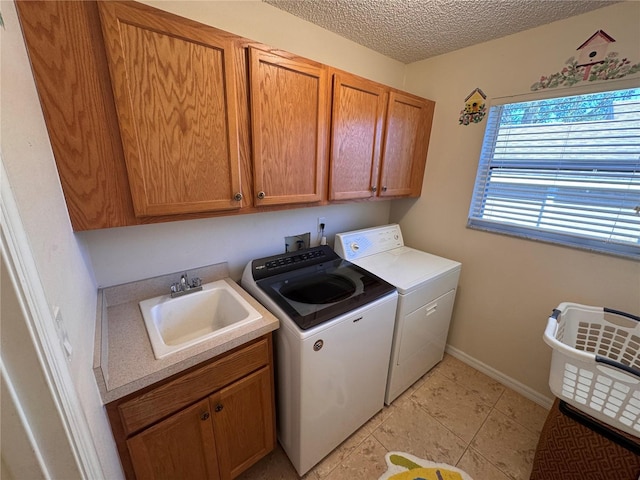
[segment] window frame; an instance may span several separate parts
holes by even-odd
[[[486,205],[482,202],[487,196],[485,187],[489,185],[489,177],[494,159],[495,143],[498,136],[500,119],[495,118],[497,107],[510,104],[556,99],[588,94],[611,92],[620,90],[640,88],[640,78],[602,82],[592,85],[551,89],[528,94],[494,98],[487,107],[489,113],[483,135],[483,140],[471,198],[467,222],[467,228],[537,241],[637,260],[640,260],[640,235],[636,243],[626,242],[612,242],[588,236],[577,236],[569,233],[519,225],[493,219],[482,218],[485,212]],[[485,149],[492,149],[488,153]],[[490,159],[486,156],[490,152]],[[491,136],[487,137],[488,132]]]

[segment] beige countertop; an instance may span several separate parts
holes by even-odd
[[[155,359],[138,303],[142,300],[168,293],[169,285],[178,280],[183,272],[174,273],[132,283],[105,288],[98,291],[94,356],[94,373],[104,405],[200,363],[277,329],[279,325],[278,319],[230,278],[227,263],[222,263],[187,271],[190,277],[200,277],[204,283],[223,279],[229,284],[263,316],[261,320],[232,330],[161,359]]]

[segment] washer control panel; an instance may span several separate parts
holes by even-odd
[[[341,257],[350,261],[404,246],[403,240],[399,225],[395,224],[371,228],[336,234],[335,241],[335,250]]]

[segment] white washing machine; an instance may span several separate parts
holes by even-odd
[[[383,408],[398,295],[394,286],[365,270],[341,258],[327,245],[254,260],[247,264],[242,279],[242,286],[275,315],[280,319],[280,328],[275,331],[277,427],[279,441],[300,476],[304,474]]]
[[[461,267],[461,263],[405,246],[399,225],[395,224],[336,234],[334,250],[342,257],[394,285],[398,292],[398,302],[385,400],[387,406],[443,358]]]

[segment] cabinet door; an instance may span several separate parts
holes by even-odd
[[[420,196],[435,102],[410,95],[392,91],[389,98],[382,164],[380,196]]]
[[[96,2],[82,1],[39,1],[23,0],[16,3],[35,81],[71,222],[75,231],[123,226],[135,220],[129,190],[125,164],[105,54],[98,9]]]
[[[333,81],[332,118],[331,135],[330,168],[329,199],[334,200],[365,198],[375,196],[377,188],[383,124],[387,94],[384,87],[373,82],[346,73],[335,73]]]
[[[234,78],[233,45],[231,39],[215,29],[139,4],[107,1],[99,4],[131,192],[136,216],[147,216],[236,209],[241,208],[240,191],[240,176]]]
[[[210,417],[209,402],[205,399],[128,439],[127,444],[132,460],[137,480],[152,479],[176,479],[180,478],[189,479],[220,479],[216,455],[216,447],[212,425]]]
[[[268,366],[263,368],[209,397],[211,407],[214,429],[217,441],[216,446],[222,480],[233,479],[272,450],[275,444],[274,411],[271,383],[271,370]]]
[[[327,72],[324,66],[301,60],[294,60],[250,47],[250,74],[254,179],[256,198],[254,202],[256,206],[316,202],[322,200],[327,137]]]

